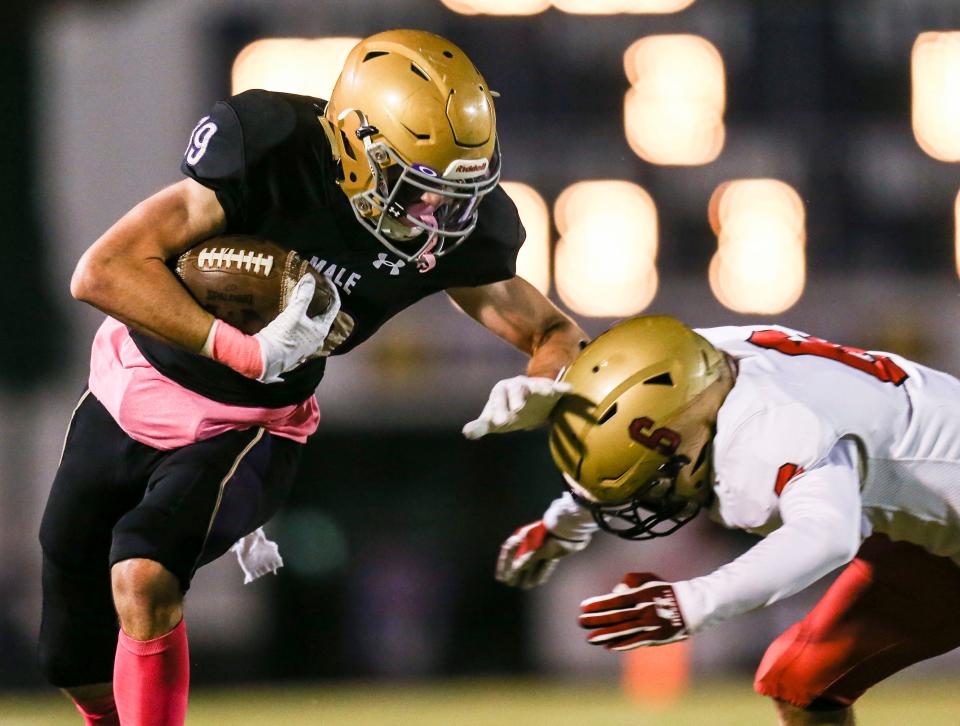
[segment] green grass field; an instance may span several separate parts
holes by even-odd
[[[686,725],[743,726],[774,723],[771,706],[752,692],[747,678],[741,682],[698,685],[673,706],[653,709],[628,700],[617,688],[588,684],[520,680],[452,682],[401,686],[351,684],[275,688],[253,687],[233,690],[199,691],[192,695],[188,726],[255,726],[294,724],[325,726],[674,726]],[[955,681],[907,680],[881,685],[865,697],[858,708],[859,726],[935,726],[960,724],[960,692]],[[53,694],[22,696],[0,694],[0,722],[3,726],[78,725],[79,719],[70,705]]]

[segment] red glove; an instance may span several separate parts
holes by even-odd
[[[623,651],[642,646],[661,645],[685,639],[688,634],[672,585],[662,581],[653,573],[628,573],[619,585],[609,594],[586,599],[581,604],[580,626],[592,631],[587,638],[589,643],[602,646],[611,651]]]
[[[583,549],[589,544],[589,536],[583,540],[568,540],[559,538],[546,528],[541,519],[517,529],[501,546],[495,573],[496,579],[505,584],[523,589],[528,589],[543,584],[553,572],[560,558]]]

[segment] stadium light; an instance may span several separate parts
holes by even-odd
[[[712,194],[709,207],[710,224],[718,238],[718,249],[710,263],[709,282],[714,295],[726,307],[737,312],[771,314],[782,312],[792,306],[802,294],[805,282],[805,216],[802,201],[796,191],[782,181],[771,179],[743,179],[723,183]]]
[[[232,92],[236,94],[254,88],[259,88],[329,99],[330,95],[348,54],[361,38],[351,37],[330,37],[313,39],[295,38],[272,38],[257,40],[243,48],[234,61],[232,72]]]
[[[695,0],[552,0],[484,0],[441,0],[442,4],[456,12],[468,15],[482,14],[495,15],[531,15],[545,11],[552,5],[561,11],[572,14],[606,15],[619,13],[630,14],[662,14],[678,12],[690,6]]]
[[[632,86],[624,98],[624,126],[628,143],[637,155],[652,163],[667,165],[700,165],[713,161],[722,150],[725,137],[723,117],[725,106],[725,72],[722,58],[713,44],[699,36],[682,34],[649,36],[634,42],[624,54],[624,69]]]
[[[500,184],[517,206],[521,221],[526,231],[526,239],[519,253],[517,261],[517,274],[532,284],[544,295],[548,293],[550,285],[550,227],[549,210],[541,195],[532,187],[522,183],[505,181]]]
[[[575,312],[592,317],[614,317],[635,314],[647,307],[656,294],[658,279],[655,264],[658,228],[656,207],[649,194],[637,185],[625,181],[602,180],[576,183],[563,191],[555,203],[554,216],[560,234],[555,255],[555,280],[558,293],[563,302]]]
[[[693,4],[694,0],[554,0],[553,5],[561,11],[573,14],[614,14],[621,13],[644,14],[662,14],[678,12]]]
[[[441,0],[442,4],[458,13],[471,15],[476,14],[501,15],[530,15],[539,13],[549,8],[551,4],[551,0]]]
[[[960,31],[945,32],[926,32],[919,35],[913,46],[911,60],[912,100],[912,123],[914,135],[921,148],[929,155],[938,160],[952,162],[960,161]]]

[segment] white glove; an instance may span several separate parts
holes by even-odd
[[[542,377],[530,377],[522,375],[500,381],[493,387],[488,400],[479,417],[465,425],[461,431],[467,439],[477,439],[489,433],[503,433],[513,431],[531,429],[543,424],[561,396],[572,390],[571,384]]]
[[[542,519],[519,528],[505,540],[501,547],[496,567],[495,578],[502,583],[523,589],[529,589],[543,584],[553,572],[560,558],[583,549],[590,543],[590,534],[583,540],[571,540],[561,539],[547,529]]]
[[[263,364],[263,371],[259,379],[264,383],[281,382],[280,375],[298,366],[309,356],[320,350],[340,310],[340,300],[336,285],[331,285],[333,300],[328,309],[318,316],[312,317],[307,316],[307,309],[313,299],[316,283],[311,274],[306,274],[298,281],[292,293],[290,303],[278,316],[254,336],[259,342]]]
[[[264,530],[260,527],[252,533],[238,540],[230,549],[236,554],[239,565],[244,575],[244,584],[248,584],[266,574],[275,574],[284,564],[277,544],[266,537]]]

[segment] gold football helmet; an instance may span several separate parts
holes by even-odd
[[[552,413],[550,450],[574,498],[590,509],[600,527],[627,539],[645,539],[669,534],[693,518],[712,497],[710,452],[718,410],[733,384],[734,372],[725,355],[678,320],[665,316],[634,317],[614,326],[587,345],[560,380],[572,383],[573,391],[562,398]]]
[[[406,261],[415,261],[422,269],[432,267],[436,257],[451,251],[467,237],[476,225],[478,203],[498,184],[500,164],[493,96],[486,82],[464,52],[448,40],[421,30],[389,30],[363,39],[349,54],[325,111],[342,167],[341,187],[351,204],[358,220],[392,252]]]

